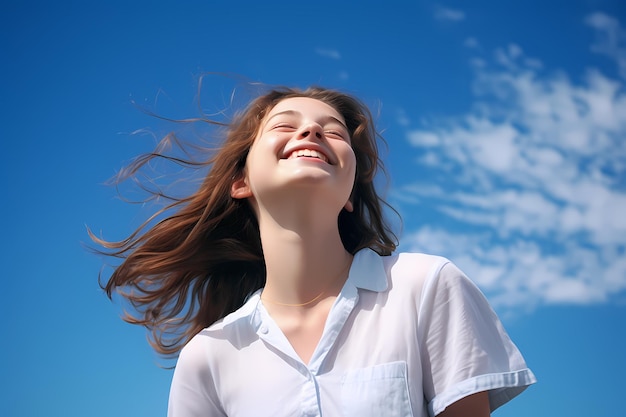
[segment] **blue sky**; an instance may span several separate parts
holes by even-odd
[[[2,299],[0,313],[3,338],[0,359],[4,385],[0,392],[0,413],[4,416],[164,416],[171,373],[147,345],[144,331],[119,320],[120,306],[107,300],[96,283],[103,261],[85,250],[86,224],[109,239],[121,238],[139,224],[149,208],[124,204],[104,182],[133,157],[150,150],[155,140],[147,131],[161,136],[174,127],[140,112],[133,102],[167,117],[197,116],[196,97],[199,76],[206,72],[229,72],[256,82],[302,86],[318,84],[353,92],[372,107],[389,146],[385,156],[389,174],[388,199],[402,215],[401,248],[449,256],[483,288],[540,381],[495,416],[619,416],[626,360],[626,10],[619,0],[511,1],[480,0],[471,2],[381,1],[296,3],[285,2],[23,2],[3,5],[0,19],[1,80],[0,131],[4,154],[0,177],[3,193]],[[209,113],[224,105],[237,82],[208,75],[202,90],[202,108]],[[245,102],[246,90],[238,84],[234,101]]]

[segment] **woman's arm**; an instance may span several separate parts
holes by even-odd
[[[437,415],[439,417],[490,417],[490,408],[488,395],[487,391],[483,391],[464,398],[447,407],[444,411]]]

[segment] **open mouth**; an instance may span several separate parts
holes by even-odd
[[[290,159],[303,157],[314,158],[322,160],[324,162],[328,163],[329,161],[327,157],[322,153],[318,151],[309,149],[301,149],[295,151],[291,153],[287,159]]]

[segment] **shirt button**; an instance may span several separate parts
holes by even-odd
[[[260,328],[260,332],[263,334],[267,334],[268,332],[268,328],[265,326],[261,326]]]

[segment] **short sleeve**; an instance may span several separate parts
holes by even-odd
[[[423,372],[424,393],[431,417],[437,415],[454,402],[477,392],[488,391],[492,411],[510,400],[536,381],[532,372],[527,366],[520,352],[510,339],[497,316],[480,290],[452,263],[446,261],[435,269],[425,283],[421,301],[418,322],[418,332]]]
[[[170,390],[168,409],[168,417],[225,417],[226,415],[222,410],[217,399],[217,395],[213,378],[211,374],[208,359],[208,350],[206,345],[200,333],[192,339],[181,351],[174,373]]]

